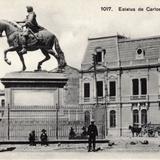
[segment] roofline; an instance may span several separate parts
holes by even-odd
[[[160,39],[160,35],[146,37],[136,38],[132,38],[134,39],[130,38],[120,35],[112,35],[112,36],[98,37],[92,38],[88,38],[88,41],[92,40],[96,40],[105,39],[117,37],[117,38],[121,38],[119,42],[120,43],[132,41],[138,41],[152,39]]]
[[[124,39],[122,39],[118,42],[120,43],[132,41],[139,41],[151,39],[160,39],[160,35],[156,36],[152,36],[148,37],[138,38],[128,39],[130,38]]]
[[[120,35],[116,34],[118,35],[108,36],[102,37],[88,38],[88,41],[93,40],[105,39],[117,37],[120,38],[125,38],[126,40],[127,37]]]
[[[143,65],[129,66],[124,66],[112,68],[106,68],[97,70],[97,72],[100,71],[98,72],[103,72],[107,70],[109,71],[113,71],[126,70],[130,70],[141,69],[152,68],[156,68],[160,67],[160,64],[156,63],[158,64],[151,64]],[[80,73],[86,73],[95,72],[93,70],[81,70]]]

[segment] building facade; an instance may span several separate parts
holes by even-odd
[[[160,97],[159,93],[160,77],[159,70],[160,72],[160,36],[151,37],[135,39],[131,39],[120,35],[115,36],[103,37],[88,39],[88,44],[84,58],[82,62],[80,74],[80,95],[79,100],[81,105],[90,105],[94,106],[95,110],[95,114],[93,115],[98,123],[102,123],[104,126],[104,131],[105,135],[126,136],[130,134],[129,125],[141,125],[149,123],[156,124],[160,124]],[[93,63],[93,53],[96,56],[94,65]]]

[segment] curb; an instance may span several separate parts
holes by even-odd
[[[55,144],[59,143],[64,144],[77,144],[84,143],[88,143],[88,140],[57,140],[53,141],[48,141],[48,144]],[[0,144],[29,144],[29,141],[2,141],[4,142],[0,142]],[[96,140],[96,143],[107,143],[110,141],[108,140]],[[36,141],[35,144],[41,144],[41,142],[40,141]]]

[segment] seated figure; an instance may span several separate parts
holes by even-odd
[[[45,129],[42,129],[41,133],[42,132],[40,136],[41,141],[41,145],[45,145],[48,146],[48,137]]]
[[[81,138],[84,139],[88,137],[88,133],[86,127],[85,126],[82,128],[83,132],[81,134]]]
[[[35,146],[36,145],[35,140],[35,131],[34,130],[30,132],[29,135],[29,142],[30,146]]]
[[[76,135],[76,134],[73,128],[71,126],[69,134],[69,139],[74,139]]]

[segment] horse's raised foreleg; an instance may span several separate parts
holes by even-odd
[[[26,66],[24,61],[23,54],[22,54],[19,52],[17,52],[21,61],[23,66],[22,71],[25,71],[26,70]]]
[[[41,65],[46,61],[50,59],[50,57],[47,51],[43,49],[41,49],[42,52],[45,56],[45,58],[41,61],[38,63],[37,69],[38,71],[41,70]]]
[[[4,51],[4,60],[7,64],[11,65],[11,63],[8,59],[7,57],[7,53],[11,51],[16,51],[17,47],[13,47],[13,46],[9,48]]]

